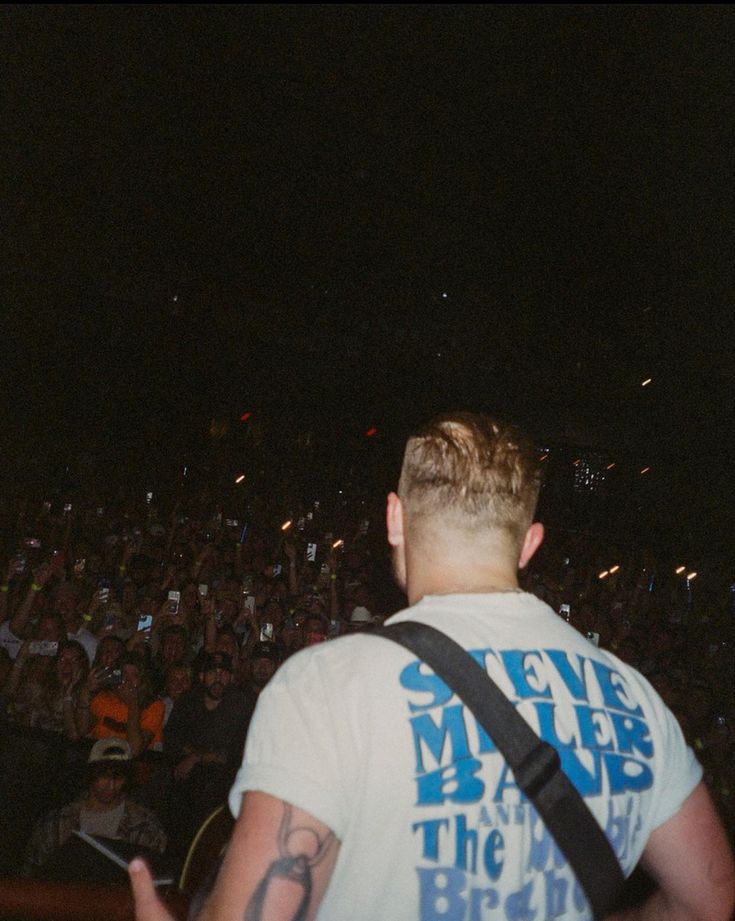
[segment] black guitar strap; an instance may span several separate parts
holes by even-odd
[[[612,846],[582,797],[562,769],[556,749],[538,737],[487,673],[462,647],[439,630],[424,624],[408,621],[384,627],[369,634],[382,636],[403,645],[425,662],[465,703],[488,734],[512,771],[517,784],[534,805],[560,849],[566,857],[587,897],[596,919],[600,921],[613,910],[624,882],[624,877]]]

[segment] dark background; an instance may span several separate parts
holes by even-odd
[[[733,17],[725,5],[295,6],[5,6],[0,12],[4,236],[0,424],[3,492],[80,489],[87,480],[172,485],[186,462],[196,476],[229,482],[254,457],[264,470],[294,471],[317,492],[356,477],[380,489],[396,475],[396,450],[406,429],[438,410],[461,407],[495,412],[522,422],[568,474],[579,447],[617,463],[601,503],[558,501],[551,512],[578,525],[616,520],[619,533],[732,559]]]

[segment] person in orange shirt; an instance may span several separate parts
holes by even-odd
[[[152,685],[144,660],[135,653],[129,653],[121,660],[119,673],[106,674],[110,670],[94,669],[80,695],[78,721],[85,734],[97,739],[115,737],[127,740],[134,757],[162,742],[162,736],[165,707],[163,701],[153,696]]]

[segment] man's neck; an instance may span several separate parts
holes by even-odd
[[[440,560],[434,558],[409,560],[407,570],[407,592],[410,605],[429,595],[470,594],[485,594],[501,592],[514,592],[519,590],[516,568],[508,563],[488,563],[483,560],[463,560],[448,556]]]
[[[409,587],[408,598],[410,605],[416,604],[425,597],[430,596],[473,594],[516,593],[523,592],[516,582],[516,585],[482,584],[461,584],[443,586],[439,588],[426,587],[413,590]]]

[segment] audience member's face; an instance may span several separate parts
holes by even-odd
[[[67,647],[61,651],[56,661],[57,675],[63,686],[72,680],[76,681],[81,677],[86,657],[83,652],[74,647]]]
[[[94,778],[90,787],[90,795],[97,805],[107,810],[113,809],[121,803],[125,796],[126,778],[121,774],[113,770],[108,770]]]
[[[127,663],[122,666],[122,681],[120,686],[120,690],[131,689],[140,689],[141,685],[141,676],[139,668],[134,663]]]
[[[239,659],[239,650],[237,642],[234,636],[228,633],[222,633],[217,638],[215,648],[215,652],[219,653],[223,653],[227,655],[232,659],[233,663],[237,663]]]
[[[303,626],[303,637],[304,645],[312,645],[316,643],[325,641],[327,637],[325,626],[321,619],[317,618],[307,617]]]
[[[122,656],[124,651],[122,644],[115,639],[109,638],[103,638],[99,643],[97,651],[97,664],[106,668],[112,668],[119,660]]]
[[[274,674],[277,668],[277,663],[272,659],[265,656],[259,656],[251,661],[251,679],[254,686],[259,689],[263,688]]]
[[[201,679],[206,691],[207,696],[213,700],[221,700],[227,689],[231,684],[233,679],[232,673],[228,670],[220,667],[216,667],[200,674]]]
[[[174,666],[168,670],[166,675],[165,688],[166,694],[174,701],[178,699],[183,693],[191,688],[191,674],[189,668],[182,666]]]
[[[54,609],[54,613],[59,614],[67,625],[76,621],[76,599],[71,593],[65,592],[60,592],[55,600]]]

